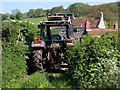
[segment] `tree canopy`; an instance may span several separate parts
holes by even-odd
[[[53,15],[55,13],[63,12],[64,11],[64,7],[63,6],[59,6],[57,7],[53,7],[51,10],[51,15]]]
[[[18,20],[21,20],[23,18],[23,14],[20,12],[19,12],[15,15]]]
[[[45,10],[41,9],[43,8],[39,8],[37,9],[30,9],[27,14],[28,17],[31,18],[42,17],[46,16],[46,14]]]
[[[85,8],[90,6],[88,4],[78,3],[73,3],[75,4],[71,4],[68,8],[69,11],[75,15],[75,17],[85,16],[84,15],[85,11],[86,12]]]

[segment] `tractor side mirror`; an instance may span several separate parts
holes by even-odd
[[[41,28],[41,25],[38,25],[38,28]]]

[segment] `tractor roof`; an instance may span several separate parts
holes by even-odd
[[[64,16],[48,16],[47,19],[48,17],[48,21],[57,21],[64,20]]]
[[[63,16],[47,16],[50,17],[65,17]]]
[[[56,13],[53,15],[74,15],[71,13]]]
[[[66,26],[70,25],[68,21],[62,20],[64,21],[44,21],[40,24],[47,26]]]

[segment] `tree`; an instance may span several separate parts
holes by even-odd
[[[16,17],[16,19],[21,20],[23,18],[23,14],[20,12],[19,12],[15,15]]]
[[[34,9],[30,9],[27,14],[27,15],[29,18],[33,18],[35,13],[35,10]]]
[[[70,13],[69,9],[64,9],[64,13]]]
[[[85,15],[83,13],[85,12],[84,8],[90,6],[88,4],[78,3],[73,3],[75,4],[71,4],[68,8],[68,10],[72,13],[77,17],[83,17]]]
[[[14,15],[10,15],[10,19],[11,19],[15,20],[16,18]]]
[[[63,12],[64,10],[63,6],[59,6],[57,7],[53,7],[51,10],[51,14],[54,15],[52,14]]]
[[[50,15],[51,11],[52,10],[48,9],[46,11],[45,9],[46,15],[46,16]]]
[[[10,14],[8,13],[4,13],[6,14],[1,14],[2,18],[2,20],[5,20],[9,18],[10,16]]]
[[[6,14],[2,14],[2,20],[6,20],[9,16]]]
[[[46,15],[46,13],[43,9],[39,8],[40,9],[35,10],[34,14],[36,18],[37,17],[42,17]]]

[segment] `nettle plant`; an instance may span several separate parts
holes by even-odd
[[[106,34],[100,37],[96,36],[84,36],[82,37],[82,41],[77,43],[73,48],[69,48],[67,52],[68,57],[68,61],[69,67],[68,74],[70,75],[71,83],[74,88],[94,88],[113,87],[115,88],[120,86],[119,84],[120,84],[118,80],[119,80],[118,77],[120,74],[118,71],[118,58],[119,54],[118,47],[118,37],[117,33],[109,33],[111,34]]]

